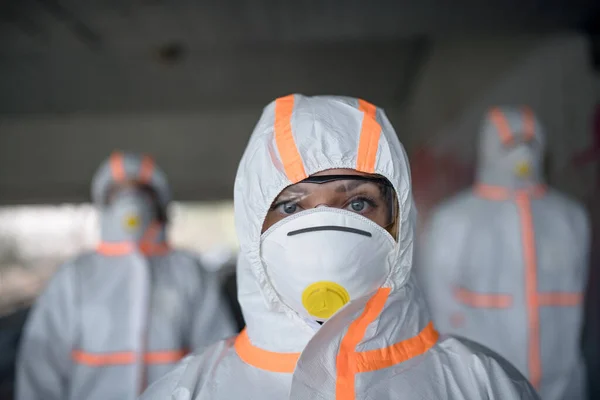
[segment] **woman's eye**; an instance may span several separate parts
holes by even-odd
[[[365,201],[363,200],[357,199],[359,200],[353,200],[349,205],[351,211],[358,212],[363,212],[367,205]]]
[[[280,210],[281,211],[286,214],[291,214],[295,213],[298,207],[297,204],[290,202],[286,203],[284,203],[279,206]]]

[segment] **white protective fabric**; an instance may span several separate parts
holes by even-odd
[[[147,385],[165,374],[188,352],[203,348],[234,333],[234,326],[226,303],[221,295],[219,281],[214,275],[204,270],[194,254],[170,249],[164,244],[164,229],[157,231],[148,247],[138,247],[129,242],[119,243],[125,236],[118,232],[122,215],[119,207],[112,213],[108,207],[102,234],[105,241],[96,251],[79,256],[60,268],[34,306],[27,321],[18,358],[16,400],[80,400],[135,399]],[[119,195],[115,203],[134,215],[140,214],[139,226],[146,226],[149,221],[144,216],[149,207],[135,206],[135,198],[128,197],[121,203]],[[105,191],[110,186],[106,180]]]
[[[584,399],[584,368],[580,351],[583,297],[586,282],[589,245],[589,224],[585,210],[578,203],[543,185],[544,134],[538,121],[527,108],[504,107],[492,109],[484,120],[481,133],[477,185],[442,204],[434,213],[420,245],[417,275],[426,295],[436,325],[441,332],[459,335],[481,343],[502,355],[530,379],[544,400]],[[515,166],[524,161],[531,164],[531,175],[520,179],[515,173]]]
[[[472,343],[448,337],[439,338],[431,322],[422,297],[410,275],[416,212],[412,202],[410,176],[406,155],[384,112],[361,100],[342,97],[310,97],[291,95],[279,99],[267,106],[251,137],[239,167],[235,185],[236,226],[241,246],[238,262],[238,292],[247,327],[237,338],[217,343],[202,354],[190,357],[169,374],[150,387],[143,396],[143,400],[268,399],[422,399],[537,399],[532,387],[514,368],[488,350]],[[391,271],[375,294],[353,299],[318,328],[282,301],[269,278],[261,256],[261,227],[271,203],[285,187],[315,173],[332,168],[349,168],[386,177],[395,187],[399,208],[399,237],[394,247]],[[308,252],[318,251],[317,247],[304,249]]]

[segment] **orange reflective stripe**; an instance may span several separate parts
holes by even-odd
[[[521,225],[520,229],[525,269],[525,294],[528,325],[528,362],[529,378],[535,388],[539,388],[542,375],[540,339],[540,326],[539,307],[545,306],[566,307],[580,305],[583,301],[583,294],[575,292],[538,292],[537,283],[537,260],[535,234],[531,205],[531,197],[544,195],[548,189],[545,185],[539,185],[528,189],[513,191],[507,191],[508,195],[513,196],[517,205]],[[477,193],[488,195],[494,191],[478,188]]]
[[[390,293],[390,288],[380,288],[368,301],[362,314],[355,320],[350,325],[347,332],[341,341],[339,350],[336,361],[336,368],[337,372],[336,383],[336,400],[355,400],[355,376],[358,371],[357,364],[358,359],[356,349],[356,347],[364,336],[368,325],[376,319],[383,309],[388,297]]]
[[[135,363],[137,358],[136,353],[131,351],[121,352],[95,353],[87,352],[80,350],[73,350],[71,355],[73,361],[79,364],[96,367],[107,366],[126,365]],[[165,364],[174,363],[182,359],[189,352],[186,350],[168,350],[164,351],[149,352],[144,355],[144,364]]]
[[[505,200],[509,198],[510,194],[509,190],[504,187],[481,184],[479,184],[474,187],[475,194],[481,197],[492,200]]]
[[[506,145],[510,144],[513,140],[513,134],[507,119],[504,113],[498,108],[494,108],[490,111],[489,116],[490,120],[497,130],[498,135],[499,135],[502,143]]]
[[[155,163],[151,156],[145,155],[142,159],[139,172],[138,178],[141,183],[148,184],[151,180],[154,171]]]
[[[251,344],[251,343],[245,328],[236,338],[234,345],[236,352],[242,361],[257,368],[273,372],[286,373],[293,373],[301,353],[277,353],[261,349]]]
[[[96,251],[101,254],[108,256],[119,256],[131,253],[136,248],[133,244],[129,242],[119,242],[115,243],[107,242],[100,242],[96,248]]]
[[[428,350],[437,342],[439,335],[431,322],[416,336],[384,348],[357,352],[356,347],[363,338],[369,325],[380,315],[390,294],[390,288],[381,288],[370,298],[360,316],[351,323],[346,333],[342,339],[336,360],[336,400],[355,400],[355,377],[357,373],[368,372],[392,366],[422,354]],[[263,350],[251,344],[245,328],[237,337],[234,344],[235,351],[242,361],[257,368],[273,372],[286,373],[293,373],[301,353],[280,353]]]
[[[178,362],[190,352],[186,350],[177,350],[175,351],[163,351],[149,352],[144,355],[144,360],[145,364],[166,364]]]
[[[505,187],[481,184],[474,185],[474,191],[477,196],[491,200],[501,201],[502,200],[507,200],[513,197],[518,193],[522,193],[526,195],[530,195],[534,197],[540,197],[546,194],[548,188],[544,185],[536,185],[526,189],[516,190],[512,190]]]
[[[161,224],[157,221],[153,221],[148,227],[145,232],[141,241],[141,242],[146,243],[154,243],[160,233],[161,228]]]
[[[418,335],[384,348],[360,352],[356,354],[357,361],[356,364],[357,372],[369,372],[389,367],[408,360],[424,353],[437,343],[440,334],[435,329],[433,323],[431,321]]]
[[[126,181],[126,173],[124,165],[124,157],[123,153],[119,152],[114,152],[111,156],[109,161],[111,173],[114,180],[117,182]]]
[[[136,358],[134,352],[125,352],[103,353],[90,353],[78,350],[74,350],[72,353],[72,358],[76,363],[91,366],[123,365],[131,364],[135,362]]]
[[[521,230],[521,236],[523,249],[525,268],[525,294],[527,310],[528,324],[528,356],[529,378],[535,388],[539,388],[542,374],[539,337],[540,333],[539,320],[539,310],[537,302],[537,260],[535,244],[535,235],[530,200],[526,193],[517,193],[516,202],[520,214]]]
[[[462,303],[474,308],[509,308],[512,304],[512,296],[508,295],[490,294],[485,294],[477,293],[461,288],[457,288],[454,292],[456,299]]]
[[[360,99],[358,99],[358,107],[360,111],[361,111],[373,119],[376,119],[376,106],[364,100]]]
[[[524,107],[522,111],[523,117],[523,127],[524,137],[526,141],[530,141],[534,139],[535,135],[535,119],[533,111],[528,107]]]
[[[100,242],[96,248],[96,252],[103,255],[113,257],[126,255],[135,251],[136,245],[131,242],[118,242],[114,243],[108,242]],[[147,243],[139,243],[139,251],[146,255],[164,255],[170,251],[170,247],[166,242],[152,243],[145,242]]]
[[[363,112],[363,119],[361,127],[358,149],[356,168],[359,171],[367,173],[374,173],[378,146],[381,133],[381,128],[376,119],[376,107],[368,102],[359,99],[359,110]]]
[[[142,253],[147,256],[155,256],[164,255],[170,252],[171,250],[170,246],[164,242],[158,243],[140,243],[139,248]]]
[[[307,177],[301,156],[297,148],[293,135],[291,125],[291,119],[294,107],[294,95],[289,95],[285,97],[279,98],[275,101],[275,120],[274,127],[275,139],[279,154],[287,177],[293,183],[299,182]]]
[[[541,185],[536,185],[536,186],[530,189],[528,194],[532,195],[534,197],[539,197],[545,195],[547,191],[548,190],[546,185],[543,185],[539,184]]]
[[[158,237],[160,233],[162,226],[158,221],[153,221],[147,229],[139,245],[141,252],[146,255],[162,255],[170,251],[170,248],[166,242],[157,242]]]
[[[583,301],[583,294],[581,293],[550,292],[546,292],[544,293],[538,293],[537,297],[537,301],[539,306],[575,306],[580,305]]]

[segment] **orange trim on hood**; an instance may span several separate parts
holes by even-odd
[[[489,118],[492,123],[495,127],[499,136],[501,141],[504,145],[508,145],[512,143],[514,139],[512,130],[504,112],[500,108],[496,107],[489,111]]]
[[[126,180],[126,173],[124,165],[124,154],[120,152],[115,152],[111,154],[109,163],[111,172],[113,179],[117,182],[122,182]]]
[[[299,182],[307,177],[301,156],[297,148],[293,135],[291,125],[291,119],[294,107],[294,95],[289,95],[275,100],[275,114],[274,131],[275,139],[280,158],[286,174],[288,178],[293,184]]]
[[[138,178],[141,183],[148,184],[151,182],[152,176],[154,172],[155,164],[153,158],[145,154],[142,159],[140,164],[140,168]]]
[[[356,169],[359,171],[367,173],[374,173],[378,147],[382,129],[376,119],[376,107],[362,99],[358,99],[359,110],[363,112],[363,118],[360,133],[357,156]]]
[[[522,113],[523,115],[523,126],[524,136],[526,141],[530,141],[534,139],[535,135],[535,119],[533,111],[528,107],[523,107]]]

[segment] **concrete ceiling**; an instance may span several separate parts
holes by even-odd
[[[300,0],[292,2],[273,0],[221,0],[217,2],[180,0],[2,0],[0,6],[0,114],[103,113],[161,112],[244,106],[263,104],[275,96],[290,92],[359,94],[380,103],[401,102],[426,46],[427,38],[455,33],[476,32],[527,32],[577,27],[584,21],[594,0],[551,1],[547,0],[463,1],[425,0],[417,1]]]
[[[184,0],[1,0],[0,11],[0,203],[37,203],[87,200],[90,175],[101,160],[113,147],[154,153],[171,178],[178,199],[191,200],[229,199],[237,162],[262,106],[277,96],[295,92],[310,94],[342,94],[360,96],[388,108],[393,121],[409,97],[416,75],[427,58],[430,43],[443,36],[458,34],[541,32],[578,28],[586,19],[597,0],[552,1],[548,0],[463,1],[425,0],[418,1],[299,0],[289,3],[278,0],[223,0],[211,2]]]

